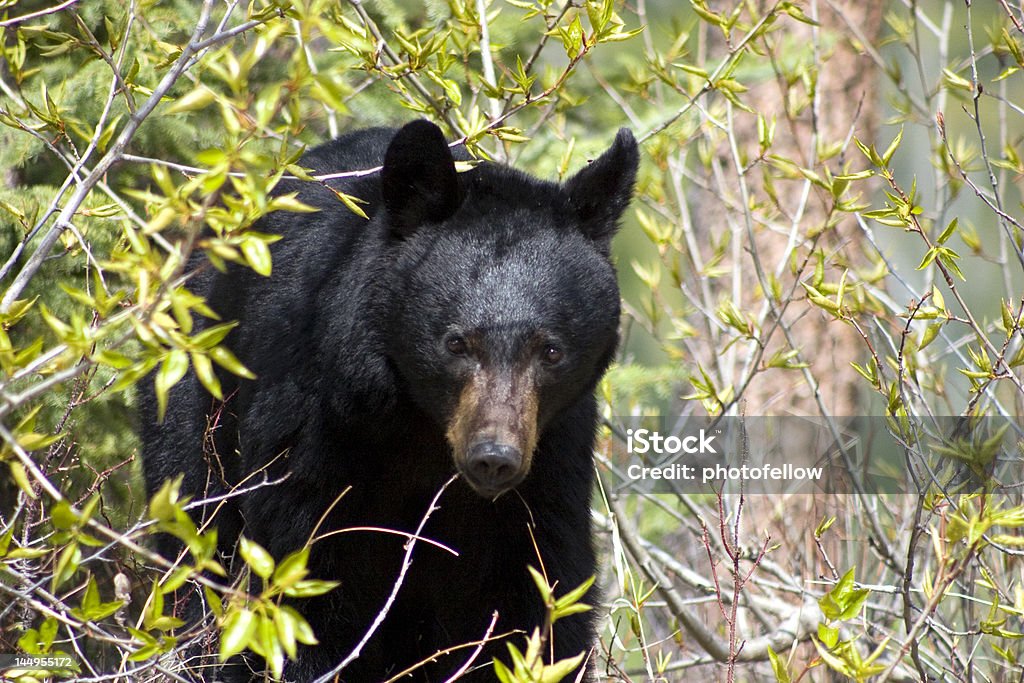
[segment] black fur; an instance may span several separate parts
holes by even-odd
[[[167,478],[184,472],[183,493],[196,497],[218,494],[260,468],[282,484],[257,489],[233,501],[216,519],[226,548],[243,532],[279,558],[303,545],[324,511],[346,490],[319,532],[369,526],[414,532],[436,491],[456,471],[446,433],[467,377],[480,368],[524,368],[535,377],[537,444],[528,476],[513,490],[490,501],[459,479],[448,489],[424,534],[458,552],[458,558],[424,542],[417,545],[409,574],[385,623],[340,679],[355,682],[381,680],[444,648],[482,638],[493,611],[500,615],[495,634],[517,629],[527,634],[544,621],[543,605],[525,567],[542,566],[562,594],[596,573],[591,534],[592,449],[597,416],[593,389],[612,358],[617,339],[620,295],[607,255],[611,238],[631,195],[638,161],[637,142],[622,130],[609,150],[563,185],[541,181],[494,162],[458,174],[438,128],[420,120],[399,130],[373,129],[351,133],[308,152],[301,163],[321,173],[385,166],[383,172],[331,184],[364,200],[369,222],[352,214],[326,189],[314,183],[281,182],[278,192],[298,191],[301,200],[322,210],[313,214],[271,214],[258,229],[284,235],[273,247],[273,275],[268,279],[234,266],[226,276],[211,270],[193,285],[224,318],[241,320],[226,342],[258,378],[244,382],[222,373],[226,402],[218,406],[190,374],[172,390],[165,422],[157,424],[152,395],[143,400],[144,469],[150,495]],[[346,657],[381,608],[399,570],[405,539],[393,534],[352,530],[315,543],[309,564],[313,576],[342,582],[327,596],[297,602],[321,641],[285,669],[287,679],[308,681]],[[592,612],[558,621],[553,638],[556,660],[594,647]],[[442,681],[466,659],[469,648],[419,669],[411,680]],[[472,360],[453,356],[443,341],[454,329],[474,332],[480,346]],[[530,353],[539,334],[565,354],[556,366],[537,364]],[[203,437],[211,412],[218,411],[215,454],[203,451]],[[487,647],[478,664],[507,655],[504,642]],[[495,680],[489,665],[470,674],[465,680]],[[210,474],[211,455],[225,467]],[[526,637],[517,633],[511,641],[522,649]]]

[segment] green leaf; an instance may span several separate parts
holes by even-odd
[[[516,683],[516,680],[513,674],[501,661],[495,658],[492,661],[494,672],[500,683]]]
[[[218,399],[223,399],[222,387],[219,379],[213,369],[212,363],[208,356],[200,353],[191,353],[190,355],[196,375],[202,385],[209,391],[211,395]]]
[[[767,650],[770,662],[777,682],[780,683],[791,683],[791,679],[785,662],[775,653],[773,649],[769,646]]]
[[[60,500],[52,507],[50,512],[51,520],[55,528],[59,530],[69,530],[73,528],[78,521],[78,517],[67,500]]]
[[[255,272],[266,277],[271,276],[272,266],[271,254],[269,248],[264,240],[252,236],[248,236],[242,240],[240,247],[247,263]]]
[[[10,306],[8,312],[4,314],[0,314],[0,320],[10,325],[16,323],[29,312],[39,297],[37,296],[30,299],[15,300]]]
[[[948,68],[942,69],[943,79],[947,86],[952,88],[971,92],[973,89],[972,82],[960,76]]]
[[[100,621],[114,614],[124,605],[120,600],[104,603],[100,602],[99,590],[94,577],[90,577],[83,594],[79,608],[71,610],[73,615],[84,621]]]
[[[832,527],[836,520],[836,516],[829,516],[824,518],[823,518],[816,528],[814,533],[815,537],[820,538]]]
[[[830,668],[849,678],[856,678],[855,672],[845,660],[832,653],[829,649],[825,647],[816,639],[811,639],[822,659]]]
[[[757,130],[759,145],[762,153],[769,148],[773,144],[776,122],[775,116],[773,115],[770,125],[762,113],[758,113],[757,120]]]
[[[297,641],[295,624],[290,614],[283,610],[279,609],[274,611],[273,616],[273,622],[276,630],[278,642],[280,642],[282,648],[289,657],[295,658],[297,654]]]
[[[201,85],[178,99],[165,110],[165,114],[175,114],[202,109],[215,101],[215,93],[206,86]]]
[[[41,450],[64,438],[64,433],[52,434],[42,434],[34,432],[17,433],[17,442],[24,450],[29,452]]]
[[[173,349],[165,358],[154,380],[154,391],[157,397],[158,407],[157,416],[161,422],[165,414],[170,390],[185,374],[189,365],[187,353],[181,349]]]
[[[346,194],[328,185],[328,188],[351,212],[364,219],[369,220],[368,216],[365,212],[358,204],[366,202],[352,195]]]
[[[858,148],[868,159],[873,164],[878,167],[883,167],[884,163],[873,146],[868,146],[855,137],[853,139],[855,144]]]
[[[916,269],[918,270],[922,270],[932,263],[935,260],[939,253],[939,247],[933,247],[927,251],[922,260]]]
[[[36,499],[38,495],[33,488],[26,469],[20,461],[16,460],[9,460],[8,465],[12,477],[19,488],[23,493],[31,499]]]
[[[127,369],[122,370],[118,375],[118,378],[111,387],[110,391],[115,392],[122,391],[133,386],[152,371],[152,370],[159,362],[157,358],[150,357]]]
[[[242,536],[240,540],[239,552],[246,563],[257,575],[264,579],[269,578],[273,573],[275,566],[275,562],[269,553],[260,545]]]
[[[46,323],[60,340],[66,340],[72,333],[72,328],[52,314],[48,308],[44,304],[40,304],[39,310],[41,315]]]
[[[585,653],[581,653],[571,658],[561,660],[553,664],[545,666],[539,679],[539,683],[558,683],[567,676],[573,673],[582,661]]]
[[[259,614],[257,618],[257,636],[262,650],[262,654],[266,660],[275,679],[280,679],[283,672],[284,660],[284,652],[277,636],[277,631],[272,619],[265,615]]]
[[[51,591],[56,593],[60,586],[73,576],[77,570],[81,562],[82,556],[80,548],[77,542],[72,542],[61,552],[51,580]]]
[[[173,592],[182,586],[195,572],[194,568],[187,565],[180,566],[168,575],[165,574],[160,581],[160,590],[165,594]]]
[[[918,346],[919,350],[923,349],[933,342],[941,330],[944,323],[940,321],[936,321],[929,324],[926,328],[922,336],[922,338]]]
[[[232,329],[239,324],[236,322],[228,322],[212,326],[200,332],[190,339],[192,345],[204,349],[208,349],[220,344]]]
[[[951,249],[946,247],[935,247],[938,251],[937,256],[940,262],[950,271],[957,276],[964,282],[966,279],[956,262],[960,257],[958,253]]]
[[[269,210],[282,210],[292,212],[308,213],[321,211],[320,209],[304,203],[297,199],[297,192],[287,194],[274,197],[269,204]]]
[[[839,643],[839,628],[831,627],[823,623],[818,625],[818,637],[824,645],[830,649],[834,648]]]
[[[584,612],[590,610],[591,606],[580,601],[594,583],[595,577],[592,576],[587,580],[574,589],[562,596],[556,599],[553,608],[551,617],[553,622],[568,615]]]
[[[566,51],[567,55],[570,59],[577,57],[580,53],[582,49],[584,40],[584,30],[579,15],[577,15],[570,24],[568,28],[563,31],[562,37],[563,45]]]
[[[528,566],[527,568],[546,605],[551,602],[552,590],[545,577],[537,570],[533,566]]]
[[[592,576],[575,588],[562,596],[556,600],[556,607],[565,605],[574,604],[583,598],[594,582],[596,578]]]
[[[236,608],[229,611],[222,628],[220,642],[219,657],[222,662],[239,653],[246,648],[256,631],[257,621],[253,612],[243,608]]]
[[[97,362],[117,370],[124,370],[131,367],[132,363],[131,359],[127,356],[121,353],[107,349],[98,351],[92,358]]]
[[[7,531],[0,537],[0,558],[3,558],[7,556],[10,543],[13,538],[15,528],[15,524],[9,524]]]
[[[800,282],[801,286],[805,289],[809,300],[815,305],[825,310],[834,315],[840,314],[840,306],[835,302],[822,294],[815,288],[804,282]]]
[[[309,554],[309,548],[303,548],[288,555],[279,563],[272,577],[272,584],[281,588],[285,588],[292,585],[301,580],[308,574],[307,565]]]
[[[230,350],[223,346],[217,346],[209,350],[209,355],[212,360],[230,372],[238,376],[248,379],[254,379],[257,377],[239,361]]]
[[[326,593],[332,590],[338,586],[340,582],[321,580],[301,580],[284,590],[284,594],[290,597],[296,597],[301,598],[318,596]]]
[[[888,166],[892,157],[898,148],[903,136],[903,128],[901,127],[900,131],[890,144],[882,156],[883,166]]]
[[[813,26],[820,26],[819,22],[806,15],[801,7],[795,3],[791,3],[787,2],[782,5],[781,10],[797,21]]]
[[[834,587],[819,600],[819,605],[825,617],[831,621],[844,621],[854,618],[860,611],[870,592],[866,589],[859,589],[855,588],[854,574],[855,568],[851,568],[841,578]]]
[[[958,217],[954,217],[948,225],[938,237],[937,240],[938,244],[942,245],[950,238],[956,229],[958,224]]]
[[[691,5],[695,13],[701,18],[707,22],[720,27],[725,25],[725,19],[721,16],[712,12],[708,7],[704,0],[690,0]]]
[[[315,645],[319,643],[311,627],[306,620],[299,613],[289,606],[285,605],[280,607],[280,610],[288,613],[293,624],[296,640],[301,643],[308,645]]]
[[[184,623],[181,619],[164,614],[164,597],[158,581],[154,581],[150,594],[148,604],[143,616],[143,622],[144,628],[148,631],[158,630],[159,631],[169,631],[180,626]]]
[[[203,588],[207,603],[214,615],[219,619],[223,617],[223,605],[220,597],[210,586],[204,586]]]
[[[110,119],[97,140],[97,147],[101,152],[105,152],[110,141],[116,132],[122,118],[124,114],[120,113]]]
[[[152,644],[148,644],[141,647],[128,656],[128,661],[138,662],[147,660],[161,653],[161,649],[158,645]]]
[[[163,522],[170,522],[174,520],[179,509],[178,500],[180,488],[184,475],[179,475],[172,479],[165,480],[158,491],[150,498],[149,510],[150,516],[154,519]]]

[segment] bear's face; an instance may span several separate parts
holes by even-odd
[[[389,357],[411,399],[444,430],[458,472],[480,495],[493,498],[518,485],[529,473],[538,441],[554,417],[592,390],[612,358],[616,343],[620,308],[615,273],[607,257],[610,240],[631,194],[637,166],[636,143],[628,132],[620,133],[613,148],[562,186],[542,182],[501,166],[485,165],[458,177],[440,131],[423,121],[403,127],[389,148],[382,176],[387,219],[393,232],[394,261],[389,269]]]
[[[404,246],[396,292],[401,303],[394,318],[395,342],[391,348],[392,358],[407,390],[419,406],[444,428],[457,468],[480,494],[492,497],[518,484],[528,474],[538,438],[554,416],[592,390],[614,352],[619,318],[619,299],[613,268],[580,233],[544,228],[525,238],[481,233],[470,226],[453,229],[446,224],[422,230]],[[527,218],[511,214],[511,221]]]

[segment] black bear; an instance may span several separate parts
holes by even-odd
[[[462,667],[474,648],[450,649],[482,639],[496,611],[495,633],[523,649],[526,635],[545,623],[545,607],[526,567],[537,567],[563,595],[596,573],[591,534],[592,451],[598,414],[593,392],[617,345],[621,301],[608,248],[630,198],[638,166],[638,143],[624,128],[607,151],[562,184],[541,181],[500,163],[483,162],[461,173],[439,127],[419,120],[398,129],[370,129],[349,134],[309,151],[300,163],[318,173],[381,167],[379,172],[329,181],[335,189],[361,199],[369,221],[350,212],[329,189],[318,183],[283,180],[277,191],[295,193],[319,213],[272,213],[257,228],[283,236],[273,247],[273,275],[267,279],[239,266],[200,275],[192,284],[224,319],[241,321],[225,342],[257,377],[251,381],[223,376],[225,402],[214,402],[190,375],[171,390],[165,421],[157,422],[152,395],[142,401],[145,478],[150,495],[168,478],[184,474],[183,493],[198,498],[216,496],[245,480],[245,491],[216,513],[221,540],[230,546],[242,532],[280,558],[317,536],[308,564],[312,576],[341,582],[333,592],[296,603],[320,639],[284,669],[288,680],[312,681],[347,657],[380,612],[398,576],[406,543],[444,483],[457,473],[422,532],[420,541],[389,613],[356,659],[340,673],[339,681],[378,682],[426,661],[404,680],[443,681]],[[585,676],[592,676],[596,633],[591,612],[558,620],[544,649],[555,661],[588,652]],[[508,659],[506,640],[489,642],[461,680],[495,680],[491,658]]]

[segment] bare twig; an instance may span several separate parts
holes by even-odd
[[[414,533],[407,542],[405,546],[405,552],[399,573],[394,582],[389,596],[363,636],[350,653],[337,665],[327,672],[316,679],[314,683],[329,683],[353,661],[358,658],[366,644],[378,629],[385,619],[396,599],[413,560],[413,551],[429,518],[438,508],[438,501],[450,485],[459,477],[455,474],[441,486],[431,501]]]
[[[0,27],[7,27],[59,12],[75,4],[79,0],[66,0],[57,5],[26,14],[11,18],[6,20],[0,21]]]

